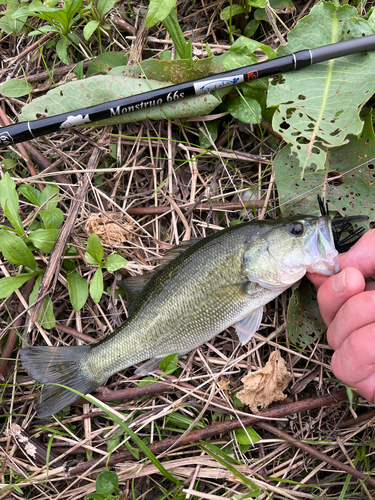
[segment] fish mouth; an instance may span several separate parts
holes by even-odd
[[[335,247],[334,239],[332,231],[331,220],[330,216],[321,216],[319,219],[314,232],[307,243],[310,249],[310,253],[312,257],[312,262],[307,269],[307,272],[321,274],[319,275],[330,276],[339,272],[340,270],[339,265],[338,252]]]

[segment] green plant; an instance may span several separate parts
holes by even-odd
[[[88,292],[95,303],[99,302],[103,293],[103,270],[104,266],[108,271],[112,273],[123,267],[127,264],[127,260],[119,254],[113,254],[106,257],[103,262],[104,253],[102,245],[97,235],[94,232],[88,239],[85,255],[86,261],[92,265],[98,266],[88,288],[87,280],[83,278],[75,271],[68,274],[67,277],[70,299],[74,309],[78,311],[83,307],[88,297]]]
[[[44,270],[38,266],[34,254],[38,249],[47,255],[51,253],[59,233],[59,228],[63,220],[63,212],[57,208],[59,188],[53,184],[46,186],[42,192],[28,185],[21,186],[17,191],[22,194],[38,208],[37,212],[26,233],[19,214],[19,200],[15,183],[7,171],[0,183],[0,204],[11,226],[1,226],[0,235],[0,248],[5,259],[13,265],[22,266],[27,272],[0,279],[0,298],[7,297],[30,279],[38,277],[37,281],[31,296],[31,301],[35,296],[37,287],[41,280]],[[50,299],[45,298],[38,319],[47,328],[51,328],[55,325]]]
[[[161,21],[171,37],[175,46],[178,58],[183,59],[188,59],[190,62],[190,66],[193,66],[192,53],[192,38],[186,43],[184,35],[178,21],[177,14],[175,8],[176,4],[176,0],[170,0],[166,1],[162,0],[150,0],[150,7],[147,16],[146,23],[146,27],[151,27],[155,25],[160,21]]]
[[[7,8],[4,14],[3,12],[0,19],[0,30],[2,30],[9,35],[10,33],[16,36],[21,35],[27,31],[27,29],[25,26],[25,22],[27,19],[27,15],[22,15],[15,20],[13,16],[17,11],[18,9],[22,8],[17,0],[0,0],[0,5],[5,4]],[[24,3],[28,0],[22,0],[22,3]]]
[[[101,35],[100,28],[109,31],[110,29],[110,25],[106,23],[105,15],[113,8],[116,3],[116,0],[95,0],[91,2],[87,9],[85,9],[80,13],[84,19],[90,19],[85,26],[83,30],[83,34],[86,41],[89,39],[95,31],[97,31],[100,47],[101,45]]]
[[[73,32],[73,28],[81,16],[80,9],[82,4],[82,0],[65,0],[64,5],[60,8],[53,6],[57,3],[53,0],[48,6],[48,3],[44,4],[39,0],[33,0],[30,5],[22,7],[13,13],[12,18],[17,19],[24,18],[24,16],[37,17],[49,23],[29,33],[29,36],[35,36],[50,32],[59,34],[61,38],[56,42],[56,52],[58,56],[65,64],[69,64],[67,52],[68,47],[71,42],[80,45],[80,38]]]
[[[6,298],[30,279],[37,278],[34,288],[30,296],[29,303],[32,304],[44,274],[44,268],[38,266],[34,253],[40,251],[47,255],[51,253],[59,234],[59,229],[63,221],[63,212],[57,207],[59,188],[54,184],[47,185],[42,192],[26,184],[20,186],[17,192],[15,183],[7,171],[0,183],[0,204],[11,226],[0,226],[0,248],[5,259],[10,263],[16,266],[22,266],[26,272],[0,279],[0,298]],[[100,301],[103,291],[103,268],[112,273],[126,265],[128,260],[118,254],[113,254],[106,257],[103,262],[104,252],[97,234],[92,234],[88,239],[85,257],[88,263],[98,267],[90,284],[90,290],[86,279],[80,276],[75,270],[75,260],[65,260],[63,266],[68,273],[66,277],[68,284],[70,298],[73,308],[78,311],[83,307],[88,297],[89,290],[92,298],[95,303]],[[26,232],[19,215],[19,192],[36,207],[37,211]],[[48,330],[56,325],[50,298],[46,296],[37,320]],[[75,247],[67,247],[66,255],[78,255]]]
[[[84,499],[87,500],[91,499],[96,500],[118,500],[120,497],[118,493],[119,479],[116,473],[112,471],[104,471],[100,473],[95,482],[95,488],[96,492],[85,496]]]

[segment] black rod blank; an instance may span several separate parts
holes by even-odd
[[[307,49],[285,56],[226,72],[220,73],[208,78],[203,78],[170,86],[136,95],[53,116],[16,124],[0,128],[0,145],[11,145],[49,134],[61,130],[73,128],[77,126],[110,118],[142,109],[159,105],[191,96],[210,92],[214,90],[273,75],[277,73],[298,70],[313,64],[357,53],[361,53],[375,49],[375,35],[370,35],[312,49]]]

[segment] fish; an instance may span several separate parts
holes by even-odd
[[[164,357],[177,353],[181,357],[234,324],[240,342],[245,345],[259,328],[262,319],[264,306],[303,277],[307,271],[329,276],[339,271],[338,255],[333,238],[331,219],[328,215],[320,216],[296,215],[281,219],[248,222],[231,226],[202,239],[184,243],[167,252],[165,259],[156,271],[137,278],[129,277],[122,285],[133,299],[128,318],[118,330],[96,344],[79,346],[54,346],[24,347],[20,352],[21,360],[29,375],[44,386],[37,408],[37,415],[42,418],[50,416],[76,401],[79,397],[71,388],[85,394],[91,393],[115,373],[148,359],[135,373],[141,375],[152,373]],[[47,383],[61,384],[68,387],[62,387]]]

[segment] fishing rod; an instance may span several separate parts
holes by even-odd
[[[208,78],[203,78],[182,83],[115,100],[85,108],[35,120],[16,124],[0,128],[0,145],[6,146],[26,141],[58,131],[68,129],[144,109],[184,99],[190,96],[199,95],[223,88],[269,76],[282,72],[294,71],[321,62],[357,53],[375,50],[375,34],[353,39],[311,49],[306,49],[278,58],[214,75]]]

